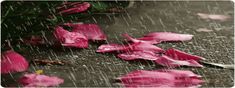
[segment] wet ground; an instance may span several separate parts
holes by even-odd
[[[185,2],[181,1],[173,2],[172,1],[150,2],[145,1],[143,2],[137,2],[131,7],[127,9],[125,13],[115,15],[111,14],[101,15],[96,15],[93,17],[81,20],[90,23],[95,23],[99,24],[108,37],[108,43],[123,43],[123,38],[120,34],[127,33],[134,37],[140,37],[149,32],[158,32],[162,31],[191,34],[195,35],[191,41],[178,43],[165,43],[156,45],[165,49],[173,47],[180,50],[193,54],[201,56],[206,58],[206,61],[224,64],[234,64],[234,30],[233,20],[222,22],[205,20],[198,18],[197,13],[203,13],[220,14],[229,15],[233,17],[234,13],[232,2],[199,1]],[[34,47],[29,53],[24,55],[28,60],[37,59],[41,59],[64,60],[70,63],[62,66],[57,65],[47,66],[35,66],[31,65],[30,71],[42,69],[45,74],[58,76],[64,79],[65,83],[60,86],[64,87],[114,87],[118,86],[115,82],[114,78],[118,77],[129,72],[139,69],[151,70],[162,69],[163,67],[156,65],[152,62],[148,61],[132,61],[128,62],[115,57],[113,54],[106,54],[96,53],[95,51],[100,44],[94,43],[90,43],[89,48],[85,49],[52,48],[44,47]],[[233,86],[234,74],[233,70],[217,68],[208,66],[203,67],[205,68],[181,67],[175,69],[185,69],[190,70],[202,76],[205,82],[201,87],[229,87]],[[14,74],[11,76],[2,76],[2,80],[3,86],[17,86],[15,81],[19,76],[21,74]],[[212,30],[211,32],[197,32],[198,28],[206,28]]]

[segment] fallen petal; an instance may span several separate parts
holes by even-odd
[[[226,21],[230,19],[231,19],[231,17],[227,15],[211,14],[199,13],[197,13],[198,16],[203,19],[217,20],[220,21]]]
[[[68,6],[59,6],[58,9],[59,7],[59,12],[57,13],[64,15],[72,14],[77,13],[83,12],[87,10],[88,10],[88,9],[91,5],[87,2],[80,3],[74,2],[75,3],[64,4]],[[70,7],[71,8],[66,8],[66,7]]]
[[[149,43],[137,42],[139,43],[134,43],[130,45],[129,46],[131,51],[151,51],[155,53],[161,53],[165,51],[159,47],[156,46]]]
[[[107,52],[120,51],[125,51],[129,49],[130,48],[123,45],[115,44],[104,44],[100,46],[99,46],[97,50],[95,51],[98,52]]]
[[[71,27],[74,29],[71,31],[76,32],[77,32],[84,35],[89,39],[94,40],[106,40],[107,38],[105,34],[103,32],[98,25],[94,24],[79,24],[65,23],[67,24],[63,24]]]
[[[194,60],[180,60],[174,59],[168,56],[164,55],[163,54],[160,58],[159,56],[157,60],[155,60],[156,63],[161,65],[163,66],[172,67],[185,66],[200,67],[204,67],[196,61]]]
[[[205,58],[198,56],[189,54],[185,52],[172,48],[171,48],[167,50],[166,50],[165,54],[168,56],[169,56],[174,59],[177,60],[193,60],[197,61],[201,60],[205,60]]]
[[[214,31],[206,28],[205,28],[200,28],[195,31],[200,32],[211,32]]]
[[[147,51],[132,51],[134,52],[130,52],[119,54],[117,56],[122,59],[127,60],[144,59],[147,60],[154,60],[158,59],[158,56],[160,56],[154,53],[155,52]]]
[[[3,52],[1,56],[1,74],[4,74],[18,72],[22,72],[27,70],[29,66],[28,62],[25,60],[25,58],[16,52],[12,50],[8,50],[8,51]]]
[[[167,32],[152,32],[154,33],[150,33],[146,35],[142,38],[137,38],[139,39],[143,39],[141,40],[146,39],[144,40],[151,38],[153,38],[157,41],[187,41],[192,39],[193,35],[187,34],[182,34]]]
[[[152,71],[140,70],[136,70],[138,71],[134,71],[127,74],[118,78],[122,83],[125,87],[196,87],[200,86],[200,85],[203,81],[201,80],[201,76],[197,75],[190,71],[176,70],[158,70]]]
[[[65,81],[62,79],[54,76],[50,76],[35,74],[24,74],[23,77],[22,76],[19,80],[19,83],[23,85],[25,87],[49,87],[58,86],[58,85],[63,83]]]
[[[147,43],[137,42],[139,43],[134,43],[129,45],[125,45],[111,44],[102,45],[98,48],[97,52],[107,52],[120,51],[124,52],[139,51],[151,51],[155,53],[159,53],[164,52],[164,50],[154,45]]]
[[[141,42],[146,43],[153,44],[157,44],[161,42],[162,41],[157,41],[157,40],[151,37],[146,37],[139,39],[133,38],[127,34],[123,34],[124,37],[128,39],[127,40],[132,42],[135,43]]]
[[[54,34],[57,40],[61,42],[63,46],[73,47],[82,48],[87,48],[88,46],[88,39],[83,35],[79,33],[75,32],[70,32],[66,30],[65,30],[61,27],[59,26],[55,28]]]

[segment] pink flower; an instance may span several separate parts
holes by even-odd
[[[148,43],[138,42],[139,43],[134,43],[129,45],[125,45],[111,44],[106,44],[99,46],[97,52],[104,52],[102,53],[107,52],[121,51],[124,52],[130,51],[128,52],[133,51],[142,51],[142,50],[155,52],[156,53],[164,52],[164,50],[154,45],[152,45]]]
[[[79,3],[81,2],[75,2],[71,3],[64,4],[61,6],[57,7],[57,9],[59,12],[57,13],[64,15],[72,14],[77,13],[83,12],[87,10],[88,10],[88,9],[91,5],[87,2]]]
[[[76,32],[77,32],[84,35],[85,36],[89,39],[92,40],[106,40],[107,38],[105,34],[103,32],[98,25],[94,24],[79,24],[68,23],[64,24],[64,25],[72,27],[74,29],[71,31]]]
[[[58,86],[58,85],[63,83],[65,81],[62,79],[57,77],[51,76],[42,75],[36,74],[24,74],[23,77],[22,76],[19,80],[19,83],[23,85],[25,87],[47,87]]]
[[[65,31],[62,27],[58,26],[55,28],[54,34],[57,40],[61,42],[63,46],[75,47],[80,48],[87,48],[88,46],[88,39],[83,35],[79,33],[75,32],[70,32],[66,30]]]
[[[141,38],[137,38],[137,39],[131,37],[127,34],[123,34],[124,38],[125,37],[130,41],[135,42],[133,43],[139,42],[143,42],[153,44],[158,44],[158,43],[166,41],[166,42],[169,41],[187,41],[192,39],[193,35],[187,34],[182,34],[167,32],[152,32],[154,33],[150,33]]]
[[[23,56],[22,56],[16,52],[12,50],[8,50],[8,51],[3,52],[1,56],[1,74],[4,74],[18,72],[22,72],[27,70],[29,65],[28,63]]]
[[[194,72],[189,71],[177,70],[155,70],[151,71],[141,70],[136,70],[138,71],[134,71],[127,74],[116,79],[119,79],[125,87],[137,88],[140,87],[161,87],[161,88],[165,87],[169,88],[182,87],[190,88],[199,87],[202,82],[203,84],[203,80],[201,80],[201,76],[193,73]]]

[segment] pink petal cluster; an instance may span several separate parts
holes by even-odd
[[[160,70],[155,70],[151,71],[141,70],[137,70],[129,73],[118,78],[116,79],[119,79],[125,87],[132,88],[147,87],[151,87],[168,88],[182,87],[187,88],[195,88],[201,86],[200,84],[203,83],[203,80],[201,80],[201,76],[193,73],[194,72],[189,71],[179,70],[169,70],[164,69]]]
[[[230,19],[231,19],[231,17],[226,15],[212,14],[201,13],[197,13],[198,16],[203,19],[217,20],[220,21],[226,21]]]
[[[192,39],[193,35],[187,34],[181,34],[166,32],[156,32],[154,33],[150,33],[141,38],[136,39],[131,37],[127,34],[123,34],[124,37],[133,42],[133,43],[125,45],[111,44],[106,44],[102,45],[98,48],[97,52],[112,52],[117,51],[120,53],[116,55],[118,57],[125,60],[134,60],[138,59],[151,60],[155,62],[160,65],[170,67],[186,66],[203,67],[202,65],[198,63],[198,61],[204,59],[201,57],[197,56],[185,53],[185,52],[175,49],[171,48],[167,50],[164,50],[152,44],[157,44],[163,41],[186,41]]]
[[[42,75],[36,74],[32,73],[34,74],[24,74],[23,77],[22,76],[19,80],[19,83],[23,85],[25,87],[47,87],[58,86],[58,85],[63,83],[65,81],[62,79],[57,77],[51,76]]]
[[[68,23],[63,24],[65,25],[73,28],[72,32],[73,30],[73,32],[77,32],[82,34],[88,38],[88,39],[93,40],[106,40],[107,38],[105,34],[101,30],[99,26],[95,24],[78,24]]]
[[[54,34],[56,38],[60,43],[61,41],[62,46],[76,47],[79,48],[87,48],[88,46],[88,39],[83,35],[79,33],[75,32],[70,32],[66,30],[62,27],[61,26],[57,26],[55,29]]]
[[[4,74],[18,72],[22,72],[27,70],[29,65],[25,58],[16,52],[12,50],[8,50],[8,51],[3,52],[1,56],[1,74]]]
[[[59,12],[57,13],[64,15],[72,14],[77,13],[83,12],[87,10],[88,10],[91,5],[87,2],[82,2],[84,3],[78,2],[67,2],[67,3],[60,5],[62,6],[57,7],[57,9]]]

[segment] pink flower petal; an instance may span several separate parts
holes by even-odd
[[[22,56],[16,52],[12,50],[8,50],[8,51],[3,52],[1,56],[1,74],[4,74],[18,72],[22,72],[27,70],[29,65],[28,63],[23,56]]]
[[[62,6],[58,7],[60,11],[59,10],[59,14],[63,14],[63,15],[67,14],[71,14],[83,12],[87,10],[88,10],[88,9],[91,5],[87,2],[79,3],[75,2],[75,3],[64,4],[67,6]],[[66,8],[66,7],[70,7],[71,8]]]
[[[134,43],[129,46],[131,51],[151,51],[155,53],[161,53],[165,51],[159,47],[156,46],[148,43],[138,42],[140,43]]]
[[[212,14],[198,13],[197,14],[198,16],[203,19],[217,20],[220,21],[226,21],[230,19],[231,19],[231,17],[226,15]]]
[[[165,54],[168,56],[170,56],[170,57],[175,59],[176,60],[193,60],[197,61],[202,60],[206,60],[202,57],[198,56],[189,54],[179,50],[173,48],[169,48],[171,49],[166,50]]]
[[[152,38],[156,40],[157,41],[187,41],[192,39],[193,35],[187,34],[182,34],[167,32],[152,32],[154,33],[150,33],[146,35],[142,38],[138,38],[138,39],[143,40],[151,39]]]
[[[157,63],[163,66],[171,67],[186,66],[200,67],[204,67],[196,61],[194,60],[178,60],[165,55],[163,55],[156,60],[154,61]]]
[[[119,54],[118,53],[118,57],[125,60],[133,60],[138,59],[153,60],[157,60],[159,56],[160,55],[158,55],[151,51],[132,51],[134,52],[130,52]]]
[[[61,27],[59,26],[55,28],[54,34],[57,40],[61,42],[63,46],[73,47],[82,48],[87,48],[88,46],[88,39],[83,35],[79,33],[74,32],[70,32],[66,30],[65,30]]]
[[[100,46],[99,46],[97,50],[95,51],[98,52],[107,52],[120,51],[125,51],[129,49],[130,48],[123,45],[115,44],[104,44]]]
[[[24,74],[24,76],[19,79],[19,83],[26,87],[47,87],[58,86],[58,85],[63,83],[64,81],[63,79],[53,76],[40,75],[36,74]]]
[[[137,70],[138,71],[134,71],[127,74],[118,78],[122,83],[125,87],[160,87],[196,87],[201,86],[199,85],[203,82],[201,79],[199,75],[197,75],[190,71],[172,70],[157,70],[153,71]]]
[[[190,58],[190,55],[185,57],[180,57],[183,59],[179,59],[179,58],[175,56],[171,57],[173,55],[171,54],[170,53],[171,56],[164,55],[157,54],[152,51],[146,51],[142,50],[144,51],[132,51],[116,55],[120,58],[126,60],[134,60],[138,59],[151,60],[155,61],[158,65],[159,64],[163,66],[172,67],[185,66],[202,67],[204,67],[196,61],[200,60],[199,59],[199,58],[192,56],[191,57],[193,58]],[[173,52],[171,49],[166,52],[168,53],[169,51]],[[178,54],[182,54],[181,52]],[[183,54],[184,56],[184,53]]]
[[[67,24],[63,24],[71,27],[74,29],[71,31],[76,32],[77,32],[84,35],[89,39],[94,40],[106,40],[107,38],[105,34],[103,32],[98,25],[94,24],[79,24],[65,23]]]
[[[128,51],[151,51],[156,53],[160,53],[165,51],[164,50],[154,45],[148,43],[138,42],[139,43],[134,43],[129,45],[125,45],[111,44],[102,45],[98,48],[97,52],[106,52],[121,51],[125,52]]]
[[[151,37],[146,37],[139,39],[133,38],[127,34],[123,34],[123,36],[127,38],[128,41],[132,41],[134,43],[142,42],[144,43],[157,44],[161,42],[159,41],[158,41]]]

